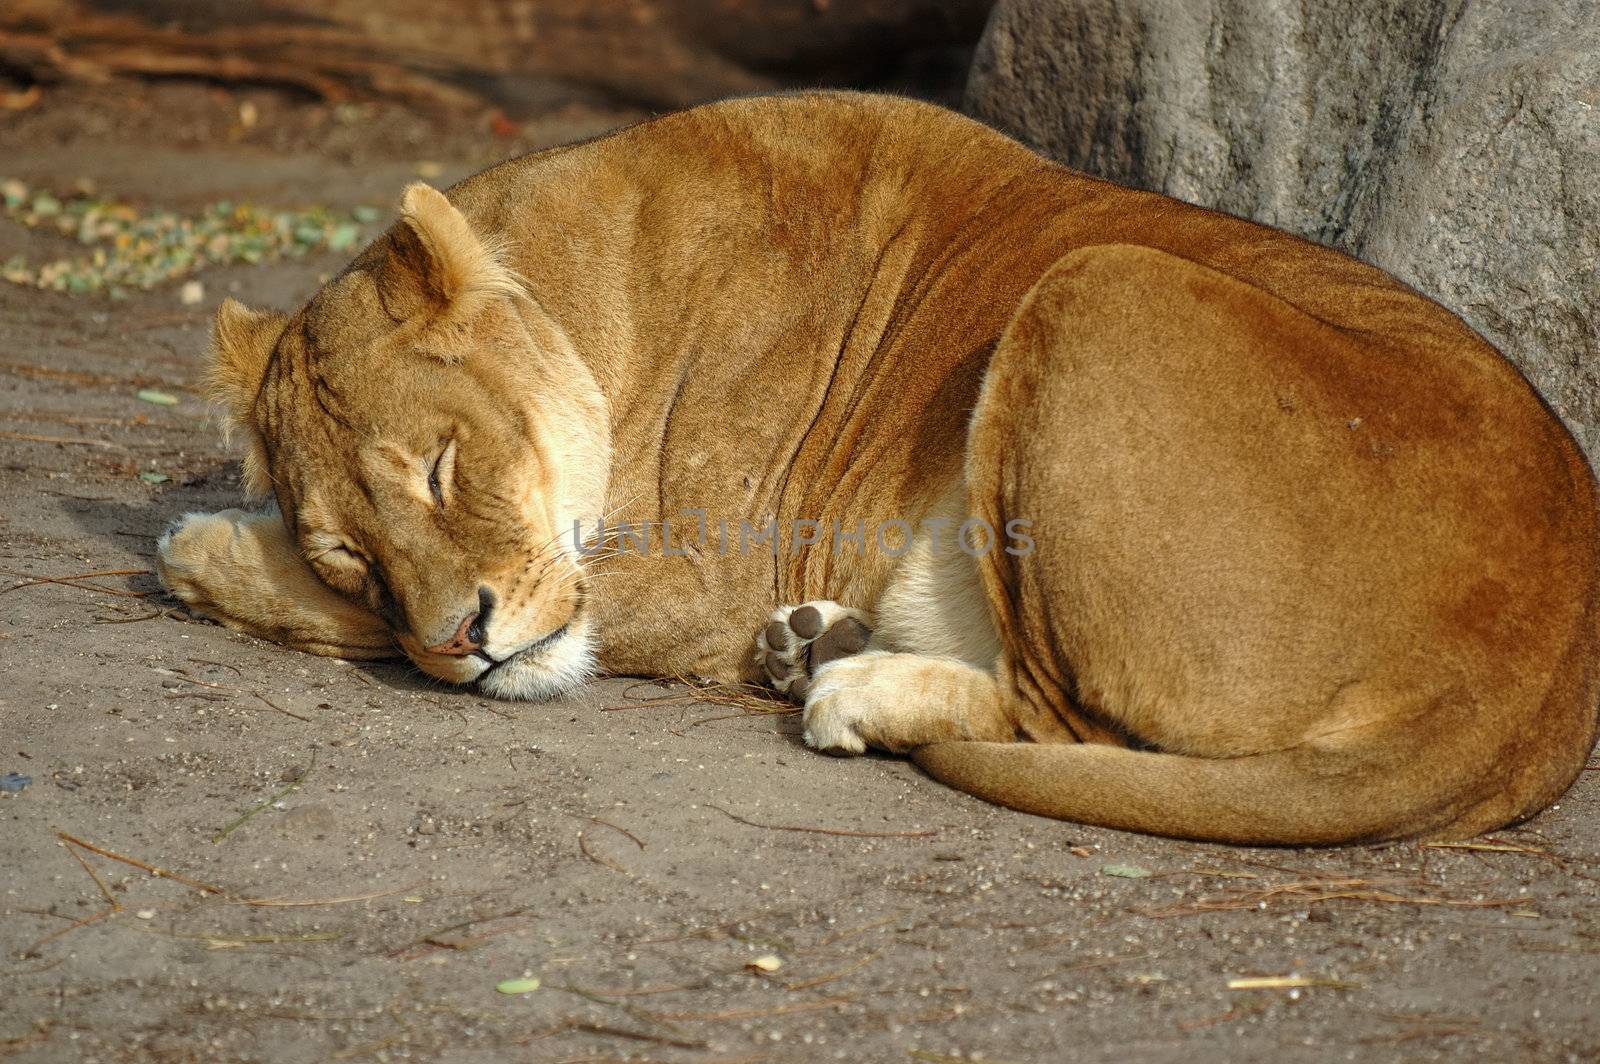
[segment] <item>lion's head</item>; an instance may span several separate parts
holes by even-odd
[[[213,346],[215,388],[246,440],[246,489],[275,495],[291,535],[322,582],[382,616],[409,657],[434,676],[507,697],[547,697],[579,681],[591,668],[591,623],[584,608],[587,584],[574,538],[575,521],[600,514],[610,466],[606,401],[565,335],[535,304],[500,252],[440,192],[419,183],[406,189],[401,220],[292,317],[224,302],[216,319]]]

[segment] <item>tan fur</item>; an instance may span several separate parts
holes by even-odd
[[[828,617],[870,617],[878,627],[867,652],[816,666],[807,683],[807,740],[829,750],[902,750],[952,785],[1024,810],[1135,830],[1228,841],[1305,842],[1474,834],[1530,815],[1554,800],[1578,773],[1595,736],[1599,684],[1597,512],[1593,475],[1569,436],[1515,370],[1457,318],[1372,268],[1276,231],[1074,174],[953,113],[893,98],[828,94],[736,100],[665,117],[593,142],[513,160],[440,193],[413,185],[399,223],[289,320],[224,305],[216,330],[217,382],[258,451],[248,479],[274,491],[284,517],[192,517],[161,545],[163,579],[201,611],[304,650],[376,653],[389,637],[429,673],[508,696],[539,697],[569,687],[590,671],[753,680],[766,660],[801,668],[803,645],[751,653],[752,635],[799,603],[835,603]],[[1032,521],[1032,553],[937,551],[924,537],[901,559],[877,549],[717,550],[716,522],[810,519],[847,528],[945,515]],[[602,518],[652,529],[657,550],[583,555],[571,533]],[[481,602],[493,602],[481,658],[425,650],[458,647]],[[710,539],[689,536],[688,508],[710,515]]]

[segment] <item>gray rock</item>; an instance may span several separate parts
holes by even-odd
[[[1594,458],[1600,457],[1600,0],[1513,0],[1495,4],[1448,0],[1002,0],[992,16],[968,82],[968,111],[1070,165],[1110,179],[1262,221],[1338,247],[1388,270],[1456,311],[1523,368]]]

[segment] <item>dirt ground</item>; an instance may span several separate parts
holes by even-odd
[[[1404,845],[1331,851],[1239,849],[1156,840],[1027,817],[949,791],[897,759],[829,760],[802,747],[796,717],[756,713],[625,680],[606,680],[559,704],[506,704],[438,686],[401,665],[364,666],[303,656],[181,617],[149,575],[153,539],[176,514],[235,504],[239,471],[197,389],[209,314],[224,295],[290,308],[346,256],[322,254],[289,262],[204,270],[202,302],[185,307],[174,285],[119,301],[0,286],[0,770],[33,780],[0,800],[0,1056],[17,1061],[1107,1061],[1600,1061],[1600,775],[1592,767],[1558,806],[1525,826],[1461,848]],[[190,210],[212,200],[388,206],[419,165],[443,183],[526,146],[585,134],[632,116],[562,113],[515,131],[253,97],[255,123],[240,124],[238,95],[169,87],[52,95],[32,110],[0,118],[0,176],[66,192],[79,177],[142,205]],[[67,242],[0,220],[0,258],[61,254]],[[1251,977],[1293,977],[1307,985],[1229,986]],[[21,580],[110,572],[72,585]],[[504,994],[496,985],[526,976],[539,988]],[[173,406],[138,399],[148,387],[176,396]]]

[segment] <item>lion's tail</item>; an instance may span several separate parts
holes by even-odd
[[[1414,789],[1398,788],[1372,771],[1339,772],[1315,763],[1304,748],[1229,758],[1203,758],[1093,744],[950,742],[920,747],[912,755],[917,764],[942,782],[987,800],[1033,814],[1125,830],[1197,840],[1243,844],[1334,844],[1423,835],[1469,835],[1489,828],[1456,800],[1427,800]]]

